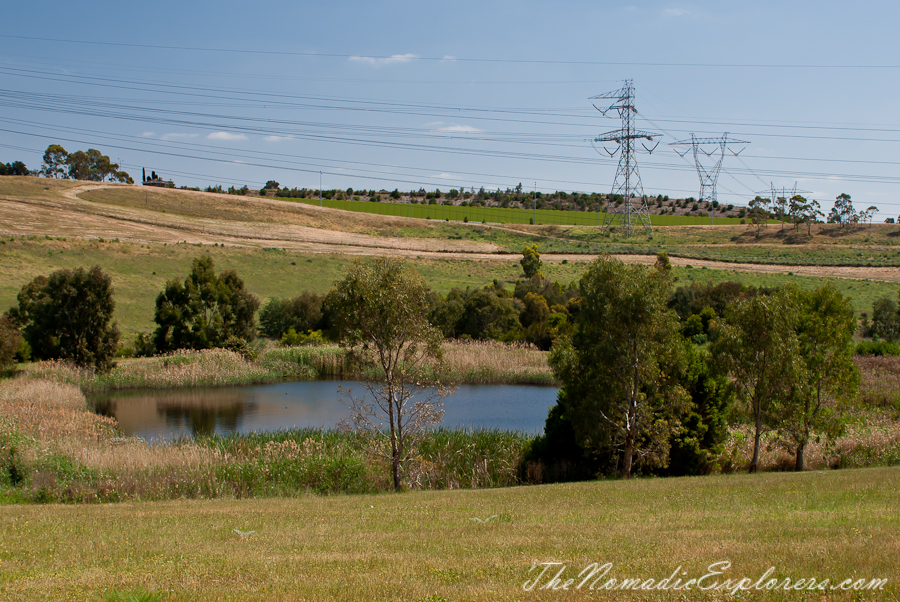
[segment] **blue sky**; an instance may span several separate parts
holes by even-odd
[[[720,202],[746,204],[756,191],[795,185],[828,209],[838,193],[850,193],[857,208],[880,207],[877,219],[900,214],[900,118],[897,111],[900,64],[896,32],[900,8],[891,2],[403,2],[246,2],[68,3],[17,3],[5,8],[0,51],[0,161],[22,160],[35,169],[46,146],[58,142],[70,151],[97,147],[138,178],[142,166],[186,186],[261,184],[272,178],[286,186],[318,188],[320,175],[325,188],[508,188],[521,182],[526,189],[607,192],[613,183],[617,162],[594,150],[589,139],[619,126],[617,121],[594,110],[588,98],[634,80],[639,128],[661,134],[656,151],[638,157],[645,193],[697,197],[700,185],[690,155],[682,160],[667,143],[691,136],[731,136],[749,141],[738,157],[726,156],[718,190]]]

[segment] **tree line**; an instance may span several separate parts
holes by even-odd
[[[133,179],[107,156],[95,149],[89,149],[85,152],[80,150],[70,153],[58,144],[51,144],[45,151],[41,168],[36,170],[29,170],[21,160],[6,164],[0,163],[0,175],[26,176],[30,175],[58,179],[71,179],[78,180],[119,182],[133,184]]]

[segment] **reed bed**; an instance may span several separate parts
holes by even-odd
[[[352,365],[346,350],[336,345],[300,347],[273,347],[262,349],[257,359],[248,359],[233,351],[217,349],[199,351],[183,350],[156,357],[123,360],[108,373],[99,373],[61,361],[43,361],[27,365],[23,373],[30,377],[77,385],[85,392],[146,388],[152,389],[229,386],[321,379],[347,379],[374,378],[375,374]],[[450,341],[443,345],[444,364],[433,366],[429,376],[442,381],[459,384],[556,384],[546,360],[546,353],[526,344],[508,344],[491,341]]]
[[[558,384],[552,374],[547,359],[547,353],[539,350],[534,346],[526,343],[510,344],[493,341],[470,341],[457,340],[446,342],[443,346],[444,366],[441,370],[441,377],[457,384],[538,384],[545,385]]]
[[[859,400],[864,406],[874,408],[881,408],[891,411],[895,418],[900,417],[900,357],[884,355],[880,356],[872,355],[858,355],[854,357],[854,361],[860,371],[861,378],[859,392]]]
[[[83,391],[97,391],[117,389],[146,388],[155,389],[185,387],[205,387],[247,385],[281,380],[281,376],[271,372],[264,367],[246,359],[239,353],[221,348],[201,351],[183,350],[151,358],[121,361],[115,368],[105,373],[99,373],[89,369],[76,367],[65,361],[46,361],[34,363],[25,370],[31,377],[78,385]]]
[[[849,425],[843,435],[833,440],[810,441],[805,452],[805,465],[807,470],[895,466],[900,465],[900,424],[882,416],[869,414],[865,419],[861,419]],[[753,434],[749,426],[731,430],[722,463],[724,472],[743,471],[749,467],[753,449]],[[795,457],[777,442],[769,433],[762,438],[759,462],[759,471],[793,471],[795,466]]]

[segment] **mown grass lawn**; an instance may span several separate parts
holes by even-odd
[[[166,600],[652,600],[891,600],[900,597],[898,560],[900,556],[899,469],[878,469],[596,482],[503,489],[284,499],[195,501],[75,506],[0,506],[0,598],[7,600],[102,600],[107,593],[146,590]],[[703,577],[712,563],[730,561],[732,567],[717,579],[759,578],[772,566],[772,579],[888,579],[885,589],[877,592],[791,591],[741,593],[733,598],[723,591],[647,593],[590,591],[543,591],[522,589],[534,562],[564,562],[570,578],[592,563],[613,563],[607,577],[662,580],[681,566],[684,579]],[[244,538],[233,530],[256,532]]]

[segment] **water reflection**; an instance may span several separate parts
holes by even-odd
[[[93,397],[92,401],[98,413],[116,418],[124,434],[141,436],[147,439],[168,439],[187,436],[268,431],[305,427],[331,427],[348,416],[347,408],[337,391],[339,385],[361,393],[361,384],[352,382],[314,381],[245,387],[179,390],[152,390],[113,392]],[[443,424],[448,427],[493,428],[539,432],[543,427],[548,408],[555,403],[557,389],[545,387],[498,385],[463,385],[445,403],[446,411]]]
[[[213,390],[190,390],[139,392],[124,392],[94,397],[95,411],[99,414],[116,418],[124,431],[130,434],[140,434],[151,429],[158,436],[157,432],[168,431],[174,434],[207,435],[219,432],[239,432],[243,419],[257,411],[258,405],[255,400],[230,389]]]

